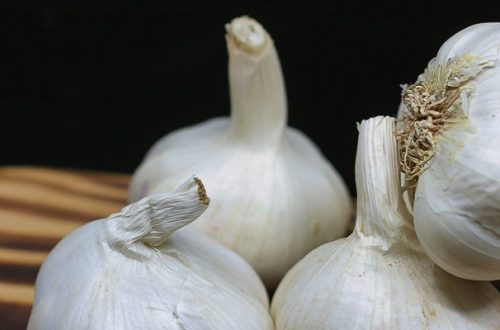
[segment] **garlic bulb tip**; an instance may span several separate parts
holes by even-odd
[[[210,201],[210,199],[207,195],[206,191],[202,182],[199,178],[195,176],[194,179],[198,187],[198,195],[199,199],[202,204],[209,205]]]
[[[140,241],[147,245],[152,247],[161,245],[177,230],[187,225],[199,217],[207,208],[210,200],[206,193],[205,189],[201,180],[195,176],[191,176],[177,187],[173,193],[164,193],[148,196],[136,202],[125,207],[118,213],[111,215],[107,224],[109,228],[109,233],[111,244],[121,248],[126,245],[127,250],[136,250],[136,248],[132,243]]]
[[[247,16],[242,16],[233,20],[225,26],[227,33],[228,42],[235,45],[239,49],[244,51],[252,55],[258,55],[266,46],[269,37],[263,27],[255,20]]]

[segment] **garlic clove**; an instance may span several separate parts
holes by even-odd
[[[231,117],[215,119],[170,133],[153,146],[133,176],[129,190],[129,198],[133,201],[147,195],[164,191],[170,191],[176,187],[180,179],[192,173],[197,173],[204,178],[204,182],[212,197],[212,206],[193,224],[198,228],[245,258],[257,271],[269,289],[273,289],[288,269],[314,247],[344,235],[352,213],[348,190],[339,175],[321,154],[317,147],[302,133],[286,126],[287,112],[286,96],[280,63],[273,41],[267,32],[257,21],[245,16],[235,19],[226,26],[226,38],[229,57],[229,73],[231,104]]]
[[[500,294],[490,283],[468,281],[452,276],[439,268],[424,254],[413,229],[411,219],[402,200],[400,185],[398,149],[394,134],[394,119],[386,117],[376,117],[361,122],[356,160],[356,182],[358,197],[356,226],[354,231],[349,237],[325,244],[312,251],[289,271],[280,284],[273,298],[271,310],[277,329],[488,329],[500,328]]]
[[[88,223],[66,236],[51,252],[43,264],[36,281],[35,300],[27,329],[222,329],[226,328],[251,329],[273,329],[272,321],[268,313],[268,301],[267,294],[258,276],[243,259],[193,228],[183,227],[196,219],[207,208],[209,200],[199,178],[191,177],[174,192],[150,196],[126,207],[109,218]]]

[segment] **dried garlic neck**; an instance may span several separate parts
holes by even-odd
[[[229,56],[229,81],[231,104],[231,135],[236,140],[241,139],[245,140],[246,145],[271,146],[275,145],[279,142],[286,127],[287,113],[287,102],[282,72],[278,56],[272,40],[268,34],[258,22],[248,17],[243,16],[226,25],[227,32],[226,37]]]
[[[119,212],[110,216],[107,220],[107,236],[109,245],[127,254],[139,254],[140,247],[135,246],[136,241],[150,247],[156,247],[162,244],[177,230],[196,220],[207,208],[210,200],[200,179],[196,177],[191,177],[180,185],[174,193],[163,193],[149,196],[125,207]]]
[[[436,141],[438,137],[447,126],[458,121],[465,116],[465,102],[472,91],[472,86],[469,84],[470,80],[486,68],[493,65],[492,61],[479,58],[469,54],[452,58],[443,64],[436,63],[436,59],[432,60],[424,72],[419,78],[415,84],[403,87],[402,98],[404,109],[401,120],[404,126],[396,134],[399,144],[402,170],[413,187],[419,176],[429,163],[436,151]]]
[[[394,243],[402,240],[407,241],[412,231],[407,211],[401,198],[400,173],[397,142],[394,136],[395,125],[394,118],[378,116],[361,122],[359,126],[359,133],[355,171],[357,198],[357,212],[356,225],[354,231],[355,237],[362,239],[364,243],[375,246],[387,251]]]

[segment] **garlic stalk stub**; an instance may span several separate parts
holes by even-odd
[[[66,236],[51,252],[43,264],[36,281],[35,300],[27,329],[201,329],[273,329],[272,321],[268,312],[268,299],[263,284],[250,266],[241,258],[226,248],[192,228],[182,228],[197,218],[207,208],[209,200],[199,179],[190,177],[173,193],[166,193],[150,196],[126,207],[106,219],[94,221],[83,226]]]
[[[397,144],[394,135],[394,119],[386,117],[377,117],[361,122],[356,163],[356,184],[358,193],[357,220],[355,230],[349,237],[325,244],[311,252],[289,271],[280,284],[273,299],[271,310],[275,321],[276,329],[496,329],[500,327],[500,295],[491,283],[469,281],[457,278],[441,270],[424,254],[416,238],[409,215],[401,198]]]
[[[212,206],[193,224],[242,256],[256,269],[268,288],[273,288],[291,266],[316,246],[344,235],[351,215],[351,205],[347,189],[341,178],[309,139],[297,130],[287,127],[287,111],[286,96],[280,64],[272,39],[259,23],[249,17],[239,17],[226,26],[227,33],[226,38],[229,56],[229,76],[231,103],[231,117],[213,119],[195,126],[182,129],[167,135],[155,144],[133,176],[129,191],[129,199],[133,201],[147,195],[173,189],[181,179],[190,173],[197,173],[204,178],[204,182],[212,197]]]
[[[400,109],[401,126],[398,132],[401,148],[402,165],[413,205],[414,223],[418,238],[428,256],[441,267],[455,276],[476,280],[500,280],[500,68],[499,58],[500,44],[500,23],[485,23],[469,27],[453,36],[441,47],[436,58],[431,61],[424,72],[413,85],[404,86],[402,103]]]

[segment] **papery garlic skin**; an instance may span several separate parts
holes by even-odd
[[[377,117],[361,122],[356,164],[356,184],[358,193],[357,218],[355,230],[349,237],[325,244],[311,252],[290,270],[280,284],[273,298],[271,309],[275,322],[276,329],[463,329],[496,329],[500,327],[500,294],[490,283],[466,281],[450,275],[439,268],[424,254],[417,240],[408,214],[401,199],[397,144],[393,135],[394,119],[386,117]]]
[[[151,196],[131,205],[106,219],[92,222],[83,226],[66,236],[51,252],[43,264],[37,279],[34,305],[27,329],[200,329],[273,329],[272,321],[268,312],[268,299],[263,284],[250,266],[239,256],[193,228],[179,228],[192,221],[208,207],[208,199],[191,178],[174,193],[167,193]]]
[[[352,212],[348,192],[341,178],[309,139],[298,131],[286,126],[287,108],[282,72],[276,50],[270,37],[258,22],[246,16],[234,20],[226,26],[229,57],[229,74],[231,98],[231,117],[213,119],[201,124],[176,131],[164,137],[153,146],[133,176],[129,191],[129,199],[133,201],[148,194],[171,190],[187,174],[195,172],[202,176],[212,198],[212,207],[193,224],[242,256],[256,269],[268,288],[274,288],[287,270],[310,250],[323,243],[344,235]]]
[[[429,66],[446,65],[449,61],[466,59],[472,56],[472,66],[463,70],[462,79],[470,78],[458,88],[460,96],[455,103],[459,111],[435,138],[435,154],[425,167],[416,184],[414,204],[414,223],[418,238],[428,256],[443,269],[458,277],[475,280],[500,280],[500,62],[500,23],[485,23],[469,27],[456,34],[443,44],[436,58]],[[478,64],[484,66],[477,74],[473,71]],[[406,104],[400,106],[400,116],[406,109]],[[426,79],[421,76],[418,81]]]

